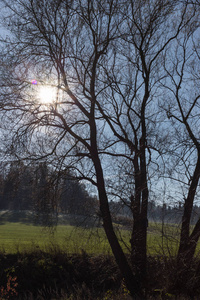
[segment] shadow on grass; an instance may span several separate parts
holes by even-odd
[[[88,228],[101,227],[101,223],[99,219],[99,217],[92,215],[83,215],[67,214],[51,215],[49,216],[44,213],[38,213],[31,211],[22,211],[4,210],[0,210],[0,225],[4,225],[6,222],[17,223],[21,223],[31,225],[40,226],[44,226],[42,225],[49,227],[59,225],[69,225],[79,227]]]
[[[0,225],[2,225],[6,223],[7,222],[19,223],[28,224],[34,224],[35,220],[35,216],[32,212],[28,211],[15,211],[3,210],[5,211],[0,211]]]

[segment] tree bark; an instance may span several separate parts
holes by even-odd
[[[139,282],[139,278],[134,274],[120,245],[114,230],[110,213],[107,195],[106,193],[103,172],[100,161],[97,155],[93,157],[93,161],[95,166],[97,178],[97,184],[100,203],[100,209],[103,221],[103,226],[108,240],[112,250],[113,254],[121,272],[124,279],[127,287],[133,299],[144,299],[144,296],[141,290],[141,286]]]
[[[140,279],[141,289],[146,289],[147,263],[147,231],[148,221],[147,217],[148,203],[148,189],[147,182],[146,159],[146,147],[147,143],[146,138],[146,131],[145,114],[146,104],[149,97],[149,92],[148,88],[149,82],[149,73],[146,66],[146,63],[143,56],[143,52],[141,50],[141,58],[145,71],[146,75],[145,82],[145,92],[142,104],[141,111],[141,124],[142,134],[139,145],[140,149],[135,155],[134,165],[135,171],[135,200],[133,213],[134,221],[131,241],[132,251],[132,264],[135,268],[136,273],[139,279]]]
[[[188,195],[185,201],[182,222],[179,248],[177,256],[177,265],[178,271],[182,272],[184,274],[190,266],[194,256],[198,240],[199,240],[200,234],[200,220],[197,222],[191,234],[190,233],[190,226],[192,211],[195,195],[199,180],[200,176],[200,153],[198,153],[198,157],[196,165],[188,193]]]
[[[135,197],[132,198],[133,216],[134,220],[131,241],[131,248],[132,250],[131,255],[131,259],[132,265],[139,280],[141,289],[146,289],[147,277],[146,279],[147,273],[147,228],[148,222],[147,217],[148,195],[148,191],[146,175],[146,166],[145,149],[144,145],[146,145],[140,141],[140,149],[144,149],[140,153],[140,155],[135,155],[134,163],[135,175]],[[140,158],[140,164],[138,163]]]

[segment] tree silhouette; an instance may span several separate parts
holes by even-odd
[[[153,166],[157,166],[156,155],[163,151],[161,143],[162,138],[159,130],[161,125],[159,100],[161,79],[166,76],[163,60],[163,54],[189,23],[194,14],[193,4],[179,1],[146,1],[96,0],[62,1],[16,0],[15,2],[3,1],[9,11],[9,19],[5,18],[5,26],[11,29],[12,35],[5,39],[1,57],[1,104],[7,128],[12,134],[7,142],[11,142],[11,152],[24,159],[46,159],[55,168],[62,170],[67,166],[73,170],[79,180],[87,180],[96,187],[99,200],[99,206],[105,232],[115,258],[132,296],[141,299],[145,299],[147,248],[146,244],[147,230],[147,212],[149,197],[149,187]],[[127,203],[133,216],[131,241],[131,267],[121,247],[115,232],[109,206],[110,195]],[[42,103],[37,94],[38,86],[53,86],[57,92],[53,103]],[[31,85],[32,78],[36,78],[38,85]]]

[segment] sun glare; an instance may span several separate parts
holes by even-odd
[[[56,95],[55,88],[45,86],[45,87],[43,86],[42,88],[41,86],[38,94],[39,101],[43,104],[53,104],[51,103],[55,102]]]

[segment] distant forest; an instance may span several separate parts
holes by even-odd
[[[12,163],[6,167],[4,165],[4,172],[2,171],[0,175],[0,210],[28,210],[38,212],[46,212],[53,211],[58,213],[84,215],[93,215],[97,213],[98,201],[95,197],[91,197],[83,184],[68,170],[60,173],[54,171],[44,162],[40,163],[37,163],[26,166],[22,163]],[[155,201],[150,201],[148,208],[148,217],[149,221],[172,223],[180,223],[183,212],[183,205],[180,203],[173,206],[163,203],[162,205],[158,205]],[[115,217],[117,222],[126,223],[126,219],[131,218],[131,210],[126,202],[119,202],[111,201],[109,204],[113,217]],[[200,215],[200,207],[194,205],[192,217],[192,223],[194,224],[198,219]]]
[[[50,210],[59,213],[82,214],[82,215],[94,213],[96,202],[97,200],[91,197],[88,193],[84,185],[67,170],[59,173],[53,170],[44,162],[40,163],[37,163],[26,166],[22,163],[11,163],[8,167],[4,166],[4,171],[1,172],[0,177],[0,210],[32,210],[38,212],[49,212]]]

